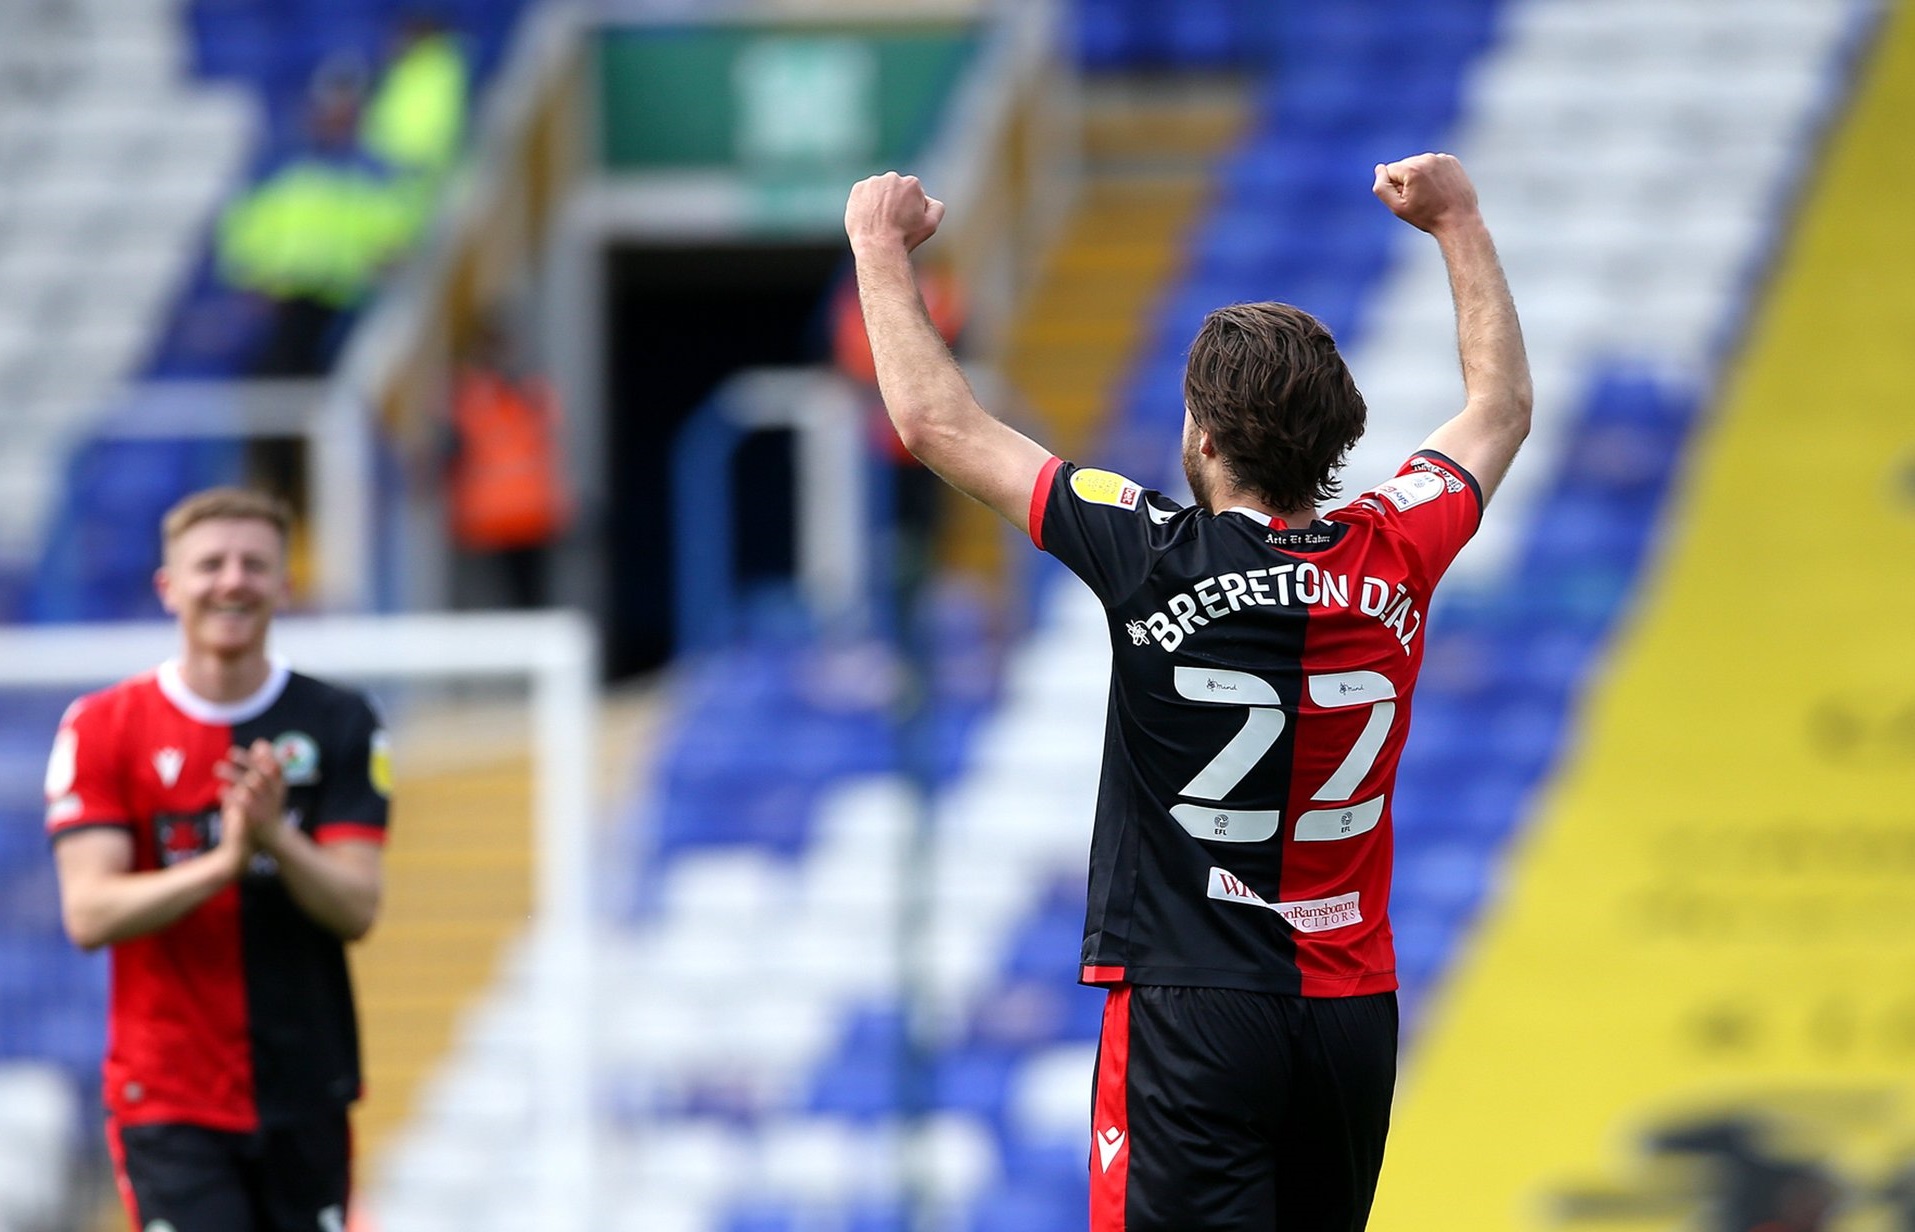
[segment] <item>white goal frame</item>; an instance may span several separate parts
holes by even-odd
[[[535,962],[537,1096],[534,1141],[546,1228],[559,1232],[592,1230],[597,1179],[592,1083],[594,1074],[594,989],[593,830],[598,752],[598,644],[594,628],[578,612],[561,612],[282,617],[274,621],[271,645],[299,670],[323,677],[425,681],[523,679],[530,683],[535,862],[531,940]],[[179,650],[179,633],[170,621],[0,628],[0,687],[87,689],[150,669]]]

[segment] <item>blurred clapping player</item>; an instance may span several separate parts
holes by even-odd
[[[389,788],[385,734],[364,696],[298,673],[266,649],[273,617],[286,601],[288,511],[274,498],[239,489],[215,489],[183,499],[166,517],[156,591],[179,627],[180,653],[156,668],[73,702],[59,726],[46,776],[47,814],[66,930],[77,946],[111,949],[109,1025],[103,1087],[108,1143],[121,1197],[135,1226],[193,1232],[300,1232],[343,1227],[350,1185],[349,1107],[361,1093],[359,1042],[344,945],[365,936],[379,912]]]

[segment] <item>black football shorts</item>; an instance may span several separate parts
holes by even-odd
[[[106,1131],[121,1196],[136,1230],[182,1232],[343,1232],[349,1193],[350,1133],[346,1110],[339,1108],[288,1126],[238,1134],[178,1123],[119,1126],[109,1117]]]
[[[1110,990],[1104,1013],[1095,1088],[1091,1182],[1091,1232],[1361,1232],[1368,1219],[1384,1151],[1396,1070],[1398,1015],[1394,992],[1345,998],[1315,998],[1211,988],[1125,985]]]

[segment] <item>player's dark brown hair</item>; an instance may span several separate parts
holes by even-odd
[[[197,492],[182,499],[169,510],[162,521],[162,544],[169,547],[190,528],[204,521],[232,519],[264,521],[275,528],[283,544],[289,539],[292,523],[291,508],[282,500],[266,493],[235,487],[218,487]]]
[[[1184,385],[1185,402],[1198,429],[1209,432],[1233,481],[1283,511],[1318,506],[1338,492],[1337,471],[1366,426],[1367,408],[1329,331],[1315,317],[1289,304],[1265,302],[1235,304],[1211,311],[1189,349]]]

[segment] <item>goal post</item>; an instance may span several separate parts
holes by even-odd
[[[595,1226],[592,1204],[597,1187],[593,1097],[594,825],[597,786],[599,653],[596,632],[582,614],[561,611],[532,613],[414,614],[386,616],[291,616],[275,619],[270,645],[299,671],[344,682],[390,681],[403,683],[522,682],[529,686],[533,813],[532,947],[536,1009],[534,1143],[545,1226],[556,1232],[582,1232]],[[76,694],[151,668],[178,651],[178,630],[169,622],[0,628],[0,689],[62,690]]]

